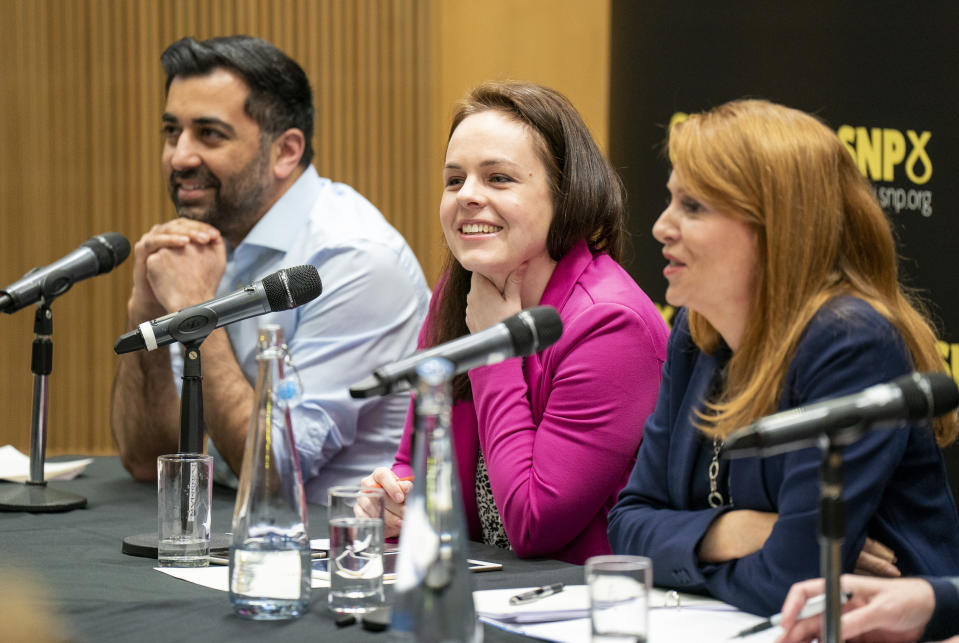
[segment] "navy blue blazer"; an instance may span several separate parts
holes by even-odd
[[[766,615],[778,612],[792,583],[820,575],[817,517],[819,492],[818,471],[821,455],[817,448],[808,448],[773,457],[736,459],[729,462],[729,491],[735,507],[692,509],[689,490],[701,442],[692,423],[718,364],[717,357],[700,352],[690,337],[686,312],[681,310],[675,318],[656,407],[646,424],[634,471],[609,515],[608,533],[613,551],[652,557],[656,584],[707,593],[750,612]],[[947,481],[944,464],[930,427],[923,423],[899,428],[870,431],[843,451],[843,491],[847,512],[847,529],[842,551],[844,571],[851,572],[868,535],[893,549],[903,575],[959,575],[959,519]],[[802,337],[788,369],[779,409],[783,410],[855,392],[912,371],[911,360],[898,331],[863,300],[846,296],[833,299],[816,314]],[[778,520],[761,551],[723,564],[707,564],[697,561],[697,546],[714,519],[732,508],[778,513]]]

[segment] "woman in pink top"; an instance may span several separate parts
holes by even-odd
[[[440,206],[440,220],[450,253],[419,340],[423,348],[483,330],[528,307],[549,304],[558,310],[565,329],[560,340],[540,353],[475,369],[454,379],[453,439],[470,538],[512,549],[520,556],[548,556],[579,564],[594,554],[610,553],[606,517],[633,466],[644,423],[656,400],[668,331],[656,308],[619,264],[625,232],[626,212],[622,184],[596,145],[579,115],[566,98],[549,88],[527,83],[487,83],[475,89],[459,106],[453,118],[443,173],[445,186]],[[386,536],[399,534],[405,497],[413,483],[396,479],[410,474],[411,413],[392,469],[379,468],[362,482],[381,485],[389,496]]]

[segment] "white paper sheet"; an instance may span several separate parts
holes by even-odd
[[[561,643],[588,642],[591,634],[588,613],[589,600],[585,585],[565,586],[562,592],[522,606],[510,606],[508,600],[510,596],[531,588],[515,588],[474,592],[474,603],[478,614],[483,621],[505,630],[539,639]],[[654,588],[650,597],[649,625],[651,641],[696,641],[705,643],[727,641],[741,631],[758,623],[763,619],[711,598],[696,595],[679,593],[679,607],[675,607],[675,595],[667,596],[667,591]],[[745,643],[764,643],[775,640],[781,631],[778,627],[741,639]],[[500,615],[500,619],[490,617]]]
[[[672,607],[668,613],[662,609],[650,611],[650,630],[649,641],[694,641],[698,643],[730,643],[735,634],[756,622],[757,617],[739,612],[731,615],[737,618],[728,619],[729,613],[717,618],[717,613],[690,609],[677,611]],[[483,618],[484,622],[501,629],[540,640],[562,643],[588,643],[591,639],[591,628],[589,618],[530,624],[509,624]],[[781,628],[775,627],[760,633],[733,640],[745,643],[771,643],[782,633]],[[741,625],[733,625],[741,618]]]
[[[501,621],[522,622],[537,622],[575,619],[589,616],[589,598],[586,585],[566,585],[562,591],[526,604],[516,606],[509,603],[509,598],[516,594],[536,588],[513,588],[479,591],[474,592],[474,604],[478,615]],[[653,588],[650,597],[650,608],[655,609],[676,604],[677,598],[681,607],[697,607],[713,609],[735,609],[727,605],[708,597]]]
[[[194,568],[183,568],[155,567],[156,570],[178,579],[190,582],[206,587],[224,592],[229,591],[229,567],[220,565],[206,567]],[[321,578],[314,574],[311,579],[311,587],[316,588],[329,587],[329,581]]]
[[[519,623],[530,623],[574,619],[589,616],[589,601],[586,585],[567,586],[560,592],[523,605],[516,606],[509,603],[509,598],[515,595],[536,588],[513,588],[477,591],[473,592],[476,615],[499,621]]]
[[[208,567],[194,568],[180,568],[156,567],[155,569],[175,578],[220,591],[229,591],[229,567],[225,565],[212,565]],[[328,574],[324,575],[314,570],[311,579],[311,587],[316,588],[329,587],[329,581]],[[323,549],[329,550],[329,538],[314,539],[309,542],[313,550]]]
[[[26,482],[30,476],[30,458],[11,445],[0,446],[0,479],[15,482]],[[92,462],[92,458],[85,459],[62,462],[44,462],[44,479],[48,481],[63,480],[71,480],[81,473]]]

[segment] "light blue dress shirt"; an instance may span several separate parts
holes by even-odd
[[[319,271],[323,293],[313,301],[290,311],[274,312],[234,323],[225,327],[238,362],[252,386],[257,375],[256,346],[258,328],[265,323],[280,324],[304,391],[292,411],[293,428],[308,502],[327,505],[327,488],[337,484],[355,484],[377,466],[390,466],[400,440],[409,402],[408,393],[362,400],[352,400],[347,389],[379,367],[415,352],[417,336],[424,319],[430,295],[420,265],[406,242],[373,205],[348,186],[319,177],[312,165],[261,219],[235,249],[228,246],[226,269],[217,290],[217,296],[228,294],[282,268],[312,263]],[[180,344],[172,344],[173,373],[179,388],[182,371]],[[211,443],[221,482],[231,473]]]

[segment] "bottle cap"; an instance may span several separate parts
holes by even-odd
[[[263,351],[275,347],[281,347],[284,343],[284,333],[281,325],[273,323],[265,323],[259,326],[258,333],[257,346],[259,351]]]
[[[453,364],[448,360],[436,357],[425,360],[416,366],[416,372],[418,379],[430,386],[434,386],[439,385],[447,381],[453,376],[454,370]]]

